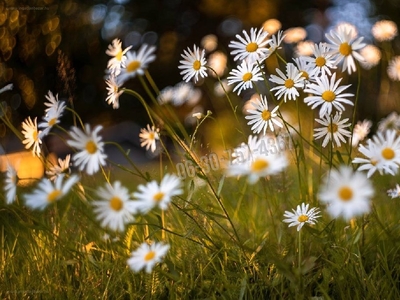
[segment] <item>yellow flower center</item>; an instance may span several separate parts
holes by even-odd
[[[346,186],[345,186],[341,188],[340,187],[338,194],[340,200],[345,201],[345,202],[351,200],[353,196],[353,192],[352,189]]]
[[[267,121],[271,119],[271,112],[268,110],[264,110],[261,115],[262,119],[265,121]]]
[[[315,61],[316,66],[321,67],[323,67],[326,63],[326,59],[323,57],[317,57]]]
[[[251,72],[247,72],[249,73],[245,73],[242,78],[244,80],[242,81],[247,81],[251,80],[253,76]]]
[[[85,147],[87,152],[90,154],[92,154],[96,153],[97,149],[97,148],[96,144],[92,141],[91,140],[86,143],[86,147]]]
[[[302,75],[303,78],[304,76],[305,80],[307,80],[309,79],[309,74],[305,71],[301,71]]]
[[[113,196],[115,197],[112,197],[109,203],[110,207],[114,210],[116,211],[120,211],[123,207],[123,202],[119,197]]]
[[[36,130],[32,132],[32,136],[34,141],[37,141],[38,139],[38,133]]]
[[[328,90],[323,92],[321,98],[322,96],[322,99],[328,102],[331,102],[335,100],[336,96],[334,92]]]
[[[339,50],[340,54],[344,56],[347,56],[351,54],[352,50],[351,46],[346,42],[345,42],[340,45]]]
[[[197,71],[200,70],[201,66],[201,62],[199,60],[195,60],[197,61],[194,61],[193,65],[193,69]]]
[[[269,166],[268,162],[262,159],[257,159],[252,163],[251,168],[251,170],[254,172],[258,172],[263,170]]]
[[[155,133],[153,132],[149,132],[149,137],[148,135],[149,140],[154,140],[155,138]]]
[[[303,223],[309,220],[309,217],[306,215],[301,215],[298,217],[298,221],[302,223]]]
[[[155,256],[156,253],[153,251],[148,252],[145,256],[144,259],[144,260],[148,262],[148,261],[152,260]]]
[[[292,88],[294,85],[294,81],[292,79],[289,79],[285,80],[284,86],[287,88]]]
[[[62,193],[60,190],[53,190],[52,192],[47,195],[47,201],[51,203],[52,203],[58,199]]]
[[[157,192],[153,197],[153,200],[157,202],[159,202],[163,199],[165,194],[161,192]]]
[[[134,72],[138,69],[139,69],[141,65],[140,61],[133,61],[129,63],[126,67],[127,72]]]
[[[48,121],[49,126],[52,126],[56,124],[57,118],[51,118],[53,119],[49,120],[49,123]]]
[[[384,159],[389,160],[393,159],[395,157],[395,153],[392,148],[384,148],[381,152],[382,156]]]
[[[246,47],[246,51],[249,52],[255,52],[258,48],[258,47],[257,43],[253,42],[249,43]]]
[[[115,58],[119,61],[123,60],[122,59],[123,53],[122,48],[115,56]]]
[[[328,128],[327,129],[329,133],[334,133],[338,131],[338,125],[334,123],[333,124],[329,124]]]

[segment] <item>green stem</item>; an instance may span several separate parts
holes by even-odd
[[[355,125],[357,109],[358,102],[359,96],[360,87],[361,83],[361,73],[360,66],[358,63],[357,65],[358,82],[357,86],[355,102],[353,112],[352,119],[352,123],[351,130],[353,131]],[[350,141],[349,158],[348,164],[350,164],[352,160],[351,156],[352,152],[352,145],[353,135],[352,133]]]

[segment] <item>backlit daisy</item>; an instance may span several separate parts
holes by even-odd
[[[126,223],[127,224],[134,221],[134,215],[137,211],[135,201],[131,200],[129,192],[127,188],[123,187],[119,181],[115,181],[112,185],[108,184],[104,187],[100,187],[96,193],[98,200],[93,201],[92,204],[94,207],[94,212],[96,215],[96,219],[101,222],[101,226],[116,231],[124,231]]]
[[[143,269],[148,273],[151,273],[154,266],[158,263],[160,263],[168,251],[170,247],[168,244],[158,243],[154,243],[150,245],[146,243],[142,243],[137,250],[133,251],[130,258],[127,261],[128,266],[135,272],[138,272]]]
[[[276,90],[275,96],[279,99],[283,96],[286,103],[286,99],[292,100],[296,100],[299,95],[298,88],[303,90],[304,86],[304,78],[301,73],[293,63],[287,63],[286,68],[286,75],[280,70],[276,67],[276,72],[278,73],[279,77],[275,75],[271,75],[269,80],[277,84],[278,86],[271,88],[271,92]]]
[[[42,140],[40,139],[41,133],[41,131],[38,131],[37,124],[37,118],[35,118],[33,122],[30,117],[30,115],[22,124],[22,129],[23,127],[22,134],[23,134],[25,139],[21,142],[24,144],[26,149],[30,149],[32,146],[32,152],[34,156],[40,156]]]
[[[352,162],[352,163],[356,164],[360,164],[360,165],[357,170],[360,171],[364,171],[368,170],[367,175],[368,178],[372,176],[376,171],[379,171],[382,175],[383,171],[381,164],[378,164],[380,158],[379,151],[376,146],[372,141],[373,140],[367,140],[367,141],[366,145],[360,144],[358,148],[358,151],[366,157],[362,158],[364,157],[355,157]]]
[[[376,40],[380,42],[393,40],[397,35],[398,31],[396,23],[392,21],[388,20],[382,20],[377,22],[373,25],[373,26],[371,30],[372,34]]]
[[[159,131],[158,127],[157,130],[153,125],[150,129],[150,125],[148,123],[147,127],[147,131],[145,128],[142,128],[140,134],[139,134],[141,145],[141,147],[146,147],[146,150],[152,149],[151,150],[153,153],[156,149],[156,145],[158,139],[159,140],[160,139],[159,135]]]
[[[400,196],[400,185],[398,184],[396,184],[396,187],[392,189],[390,189],[387,191],[388,195],[389,196],[393,199],[395,198],[399,198]]]
[[[13,165],[8,164],[4,183],[4,190],[6,198],[6,204],[10,204],[14,202],[16,197],[17,187],[18,178],[16,169],[12,166]]]
[[[289,44],[293,43],[297,43],[304,40],[306,38],[307,34],[306,30],[304,28],[300,27],[292,27],[284,31],[285,39],[284,37],[284,42]]]
[[[207,71],[206,65],[207,63],[205,59],[205,51],[203,48],[200,53],[200,48],[195,46],[194,44],[193,51],[189,48],[186,50],[184,50],[184,54],[180,54],[184,60],[180,60],[181,65],[178,66],[178,68],[183,70],[179,73],[183,76],[183,81],[189,82],[194,77],[194,82],[198,82],[199,77],[204,78],[208,76]]]
[[[400,165],[400,136],[398,136],[395,130],[390,130],[390,129],[383,132],[379,132],[373,137],[373,141],[375,144],[380,155],[378,162],[378,165],[382,166],[383,170],[387,173],[394,175],[397,173]]]
[[[342,79],[342,77],[336,81],[336,73],[334,73],[330,79],[327,75],[323,75],[320,77],[316,77],[316,83],[309,83],[304,91],[307,93],[315,94],[313,96],[309,96],[304,99],[304,102],[313,109],[319,106],[321,106],[319,113],[320,118],[327,114],[330,115],[333,108],[337,109],[339,112],[343,112],[346,108],[342,105],[345,104],[353,105],[353,102],[352,102],[346,98],[354,96],[354,95],[350,93],[341,93],[346,89],[352,85],[340,86],[339,85]]]
[[[173,174],[166,174],[163,178],[159,184],[154,180],[150,182],[145,185],[138,185],[138,192],[133,193],[133,197],[137,200],[137,208],[141,213],[146,214],[155,207],[159,206],[158,207],[163,210],[167,209],[172,197],[183,194],[183,190],[181,188],[181,183],[180,178]]]
[[[123,50],[122,49],[122,42],[118,39],[114,39],[106,51],[106,54],[113,57],[109,60],[109,61],[107,65],[108,68],[114,76],[118,76],[119,75],[121,71],[121,67],[125,67],[126,55],[125,57],[126,52],[130,50],[132,46],[129,46]]]
[[[234,56],[234,61],[247,59],[250,62],[262,62],[265,58],[269,56],[269,51],[267,47],[270,40],[267,39],[268,33],[262,28],[258,30],[255,28],[250,28],[250,36],[244,29],[243,32],[244,38],[237,33],[236,38],[241,42],[235,41],[230,41],[229,47],[233,49],[230,54]]]
[[[377,47],[373,45],[366,45],[365,47],[360,50],[360,54],[363,56],[364,60],[360,62],[361,66],[365,69],[370,69],[375,66],[379,64],[382,55],[380,49]]]
[[[210,72],[210,74],[214,77],[219,76],[219,77],[223,76],[227,68],[227,57],[224,53],[220,51],[217,51],[210,54],[208,61],[208,66],[215,72]]]
[[[248,61],[244,61],[235,69],[234,69],[228,74],[232,75],[228,77],[228,85],[238,83],[233,90],[233,92],[238,91],[237,93],[240,94],[242,90],[245,90],[253,87],[253,83],[259,81],[263,81],[262,75],[260,69],[257,64],[246,62]]]
[[[38,124],[38,128],[42,128],[43,130],[40,136],[42,138],[48,134],[53,127],[55,125],[59,123],[60,123],[60,119],[62,115],[64,112],[66,105],[64,101],[57,101],[57,104],[50,107],[47,110],[43,118],[42,122]]]
[[[352,138],[352,146],[355,147],[362,141],[366,138],[369,133],[372,125],[372,121],[366,119],[362,121],[358,121],[356,125],[354,126]]]
[[[59,163],[54,165],[49,166],[47,170],[46,171],[46,175],[49,176],[49,177],[50,180],[54,180],[59,176],[62,174],[69,174],[71,173],[70,164],[71,166],[70,159],[71,155],[69,154],[67,155],[66,155],[65,159],[58,158],[57,162]]]
[[[314,68],[317,74],[321,74],[323,75],[325,74],[332,75],[331,69],[336,69],[336,66],[333,59],[332,60],[332,55],[328,54],[328,49],[325,43],[321,43],[317,44],[313,44],[312,50],[313,49],[311,57],[306,57],[305,60]]]
[[[390,79],[394,81],[400,81],[400,56],[394,56],[389,62],[387,69],[387,73]]]
[[[118,79],[114,76],[111,75],[106,81],[105,81],[107,85],[106,89],[108,90],[108,94],[106,100],[108,104],[113,105],[113,109],[118,109],[119,107],[119,99],[120,95],[124,92],[120,88],[121,86]]]
[[[285,219],[282,221],[286,223],[291,223],[287,226],[291,227],[293,226],[297,226],[297,231],[300,231],[304,224],[310,224],[314,225],[316,223],[316,219],[320,217],[318,214],[320,213],[318,208],[314,207],[314,208],[309,209],[309,204],[302,203],[302,204],[297,206],[296,210],[292,209],[293,212],[285,211],[284,216],[284,217],[288,219]]]
[[[314,128],[315,133],[314,134],[314,139],[319,139],[325,137],[322,143],[322,147],[326,147],[329,141],[332,141],[332,146],[335,147],[334,141],[337,147],[341,147],[341,142],[346,143],[346,139],[343,137],[351,137],[351,132],[345,128],[351,127],[351,123],[347,123],[349,119],[348,118],[341,120],[341,114],[337,112],[336,113],[332,120],[330,115],[326,115],[321,119],[315,119],[315,121],[323,126],[319,128]]]
[[[72,158],[74,165],[81,171],[85,169],[87,174],[91,175],[97,172],[101,168],[99,167],[106,164],[105,160],[107,156],[104,152],[104,143],[98,133],[102,128],[100,125],[95,127],[93,131],[91,131],[90,125],[86,123],[85,127],[85,131],[83,131],[77,127],[73,126],[70,132],[70,135],[72,139],[67,141],[68,145],[78,150],[79,152],[74,153]]]
[[[59,200],[63,197],[70,191],[71,187],[79,181],[79,177],[75,174],[64,181],[64,174],[62,174],[53,182],[46,178],[42,179],[33,193],[24,195],[26,202],[26,204],[29,208],[43,210],[48,206]]]
[[[353,171],[351,167],[347,166],[341,166],[338,170],[332,169],[327,177],[325,177],[318,195],[320,200],[327,205],[327,211],[333,218],[342,217],[347,220],[370,211],[371,198],[374,194],[374,190],[372,184],[364,174],[358,171]]]
[[[260,94],[260,99],[257,99],[257,102],[252,102],[254,108],[248,110],[249,115],[244,117],[249,120],[248,125],[252,126],[251,129],[253,133],[257,134],[263,131],[264,136],[268,127],[273,132],[274,130],[274,125],[282,128],[283,126],[276,118],[277,116],[276,111],[280,108],[277,106],[271,110],[268,109],[267,97]]]

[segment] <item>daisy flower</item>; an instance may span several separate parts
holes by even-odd
[[[31,194],[25,194],[26,205],[32,209],[36,209],[43,210],[49,205],[59,200],[67,194],[74,184],[75,185],[79,180],[79,178],[76,174],[64,181],[64,174],[62,174],[53,182],[46,178],[43,178],[39,183],[36,190]]]
[[[17,190],[17,185],[18,179],[17,172],[15,168],[9,164],[8,163],[7,168],[6,175],[4,183],[4,190],[6,198],[6,203],[9,204],[13,203],[15,199]]]
[[[37,124],[37,118],[35,118],[33,122],[29,116],[22,124],[22,129],[23,127],[22,134],[23,134],[25,139],[21,142],[26,145],[25,146],[26,149],[30,149],[32,146],[32,152],[34,156],[40,156],[41,150],[40,145],[42,144],[42,140],[40,139],[41,133],[41,131],[38,131]]]
[[[397,36],[398,32],[397,26],[395,22],[388,20],[382,20],[377,22],[373,25],[371,30],[372,34],[377,41],[381,42],[386,41],[390,41],[394,39]]]
[[[355,147],[362,141],[366,138],[368,134],[369,134],[372,124],[373,123],[369,120],[366,119],[362,121],[358,121],[356,125],[354,127],[352,137],[352,146]]]
[[[297,226],[297,231],[300,231],[304,224],[310,224],[314,225],[316,223],[316,219],[320,217],[318,214],[320,213],[318,208],[314,207],[309,210],[309,204],[302,203],[302,204],[297,206],[296,210],[292,209],[293,212],[285,211],[284,216],[284,217],[288,219],[285,219],[282,221],[286,223],[291,223],[287,226],[291,227],[294,226]]]
[[[389,62],[387,69],[387,73],[390,79],[394,81],[400,81],[400,56],[394,56]]]
[[[137,250],[133,251],[130,258],[127,261],[128,266],[135,272],[138,272],[144,268],[147,273],[150,273],[156,264],[161,262],[163,258],[169,250],[170,246],[166,244],[158,243],[154,243],[150,245],[146,243],[142,243]]]
[[[102,128],[100,125],[96,127],[91,131],[90,125],[86,123],[85,127],[85,131],[83,131],[77,127],[73,126],[70,132],[70,135],[72,139],[67,141],[68,145],[75,148],[80,151],[73,154],[72,158],[75,166],[81,171],[85,169],[87,174],[91,175],[97,172],[101,166],[105,165],[105,159],[107,156],[104,152],[104,143],[98,133]]]
[[[267,97],[260,94],[260,99],[257,99],[257,102],[252,102],[252,104],[255,109],[251,109],[247,110],[249,115],[244,117],[249,120],[248,125],[252,125],[251,129],[256,135],[262,131],[265,136],[267,128],[274,132],[274,125],[282,128],[283,126],[279,121],[275,119],[277,116],[276,111],[280,108],[277,105],[271,112],[268,108]]]
[[[6,85],[2,88],[0,90],[0,94],[2,93],[13,89],[13,85],[12,83],[7,85]]]
[[[233,83],[238,83],[233,90],[234,93],[238,89],[238,95],[244,90],[248,89],[252,87],[253,82],[261,81],[263,80],[260,68],[257,64],[246,62],[248,61],[244,61],[235,69],[234,69],[228,74],[232,75],[228,77],[228,85],[235,84]]]
[[[346,98],[354,96],[354,95],[350,93],[341,93],[346,89],[352,85],[340,86],[339,85],[342,79],[342,77],[336,81],[336,73],[334,73],[330,79],[330,81],[327,75],[323,75],[320,77],[316,77],[316,83],[309,83],[304,91],[307,93],[315,94],[313,96],[309,96],[304,99],[304,102],[313,109],[319,106],[321,106],[319,113],[319,117],[321,118],[326,114],[330,115],[332,113],[332,109],[335,108],[340,112],[344,112],[345,108],[342,103],[353,105],[351,101]]]
[[[142,128],[140,134],[139,134],[141,145],[141,147],[146,147],[146,150],[149,150],[149,147],[153,153],[156,149],[156,141],[160,139],[159,135],[159,131],[158,127],[157,130],[153,125],[150,129],[150,125],[148,123],[147,127],[147,131],[145,128]]]
[[[163,178],[159,184],[154,180],[150,182],[145,185],[139,185],[137,189],[139,190],[132,195],[138,201],[137,205],[137,209],[142,213],[146,214],[156,206],[163,210],[167,209],[172,197],[183,194],[183,190],[181,188],[181,183],[180,179],[176,175],[170,174],[166,174]]]
[[[368,140],[366,145],[360,144],[358,148],[358,151],[365,156],[365,158],[359,157],[355,157],[352,162],[352,163],[357,164],[361,164],[361,166],[359,166],[357,170],[360,171],[368,170],[367,175],[368,178],[372,176],[376,171],[379,171],[382,175],[382,166],[378,163],[380,158],[379,157],[379,151],[376,146],[372,141],[373,140]]]
[[[122,42],[118,39],[114,39],[110,45],[108,45],[108,49],[106,50],[106,54],[113,57],[108,61],[107,67],[110,70],[112,75],[117,76],[119,75],[121,71],[121,67],[125,67],[125,62],[127,58],[126,55],[125,57],[126,52],[130,50],[132,46],[129,46],[123,50],[122,49]]]
[[[119,99],[120,95],[124,92],[120,89],[121,87],[121,83],[120,85],[118,78],[112,75],[105,81],[107,85],[106,89],[108,90],[108,94],[106,100],[109,105],[113,104],[113,109],[118,109],[119,107]]]
[[[99,200],[92,201],[92,205],[94,206],[94,212],[96,215],[96,219],[101,222],[101,226],[105,228],[107,227],[114,231],[124,231],[126,224],[134,221],[134,215],[137,211],[135,201],[131,200],[128,189],[122,186],[120,182],[116,181],[111,185],[108,184],[104,187],[100,187],[96,193]]]
[[[370,206],[371,198],[374,194],[374,190],[372,185],[368,178],[363,173],[356,171],[354,172],[350,166],[340,166],[339,170],[332,169],[327,177],[325,177],[318,195],[320,200],[327,205],[327,211],[333,218],[342,217],[347,220],[370,211]]]
[[[363,68],[368,70],[375,66],[379,64],[382,55],[380,49],[377,47],[373,45],[366,45],[365,47],[360,50],[360,54],[364,57],[364,61],[359,62]]]
[[[381,120],[378,124],[378,131],[382,132],[388,130],[386,129],[391,129],[399,131],[400,129],[400,115],[399,115],[395,112],[393,112]]]
[[[328,33],[324,35],[330,43],[326,44],[330,50],[328,53],[334,55],[335,59],[334,65],[342,63],[342,72],[347,71],[349,75],[356,70],[355,59],[359,61],[363,61],[364,59],[361,54],[356,51],[361,50],[366,44],[362,43],[363,37],[353,37],[353,30],[343,27],[339,27],[335,30],[332,30]]]
[[[250,63],[261,62],[269,56],[270,52],[266,46],[269,44],[270,40],[267,39],[268,33],[262,28],[258,30],[258,32],[256,28],[250,28],[250,36],[244,29],[243,32],[244,38],[237,33],[236,38],[240,41],[230,41],[229,47],[233,49],[230,54],[234,57],[234,61],[247,59]]]
[[[48,108],[46,112],[42,122],[38,124],[38,128],[42,128],[43,130],[41,133],[40,137],[42,138],[48,134],[53,127],[55,125],[59,123],[60,123],[60,119],[62,115],[64,112],[66,105],[64,101],[58,101],[56,105],[52,105],[54,106]]]
[[[351,126],[351,123],[347,123],[349,119],[348,118],[341,120],[341,113],[336,112],[335,116],[331,119],[331,115],[326,115],[321,119],[315,119],[315,121],[323,126],[322,128],[315,128],[314,138],[319,139],[325,137],[322,143],[322,147],[326,147],[329,141],[332,141],[332,146],[335,147],[333,140],[336,142],[336,146],[339,147],[341,146],[341,142],[346,143],[344,136],[351,137],[351,132],[345,128]]]
[[[379,132],[373,137],[373,141],[375,144],[380,155],[379,157],[378,164],[384,169],[385,173],[388,173],[392,175],[396,174],[400,165],[400,136],[398,136],[395,130],[390,130],[390,129],[383,132]]]
[[[304,40],[306,38],[307,34],[306,30],[304,28],[300,27],[293,27],[284,31],[285,36],[284,41],[284,42],[289,44],[296,43],[297,43]]]
[[[397,186],[393,189],[389,189],[387,192],[389,197],[390,196],[393,200],[395,198],[399,198],[400,196],[400,185],[398,184],[395,185]]]
[[[49,112],[48,111],[52,109],[56,109],[56,111],[58,106],[59,106],[58,94],[57,93],[55,97],[52,92],[49,90],[47,95],[45,95],[45,97],[47,100],[47,102],[44,102],[45,107],[46,105],[45,114]],[[63,101],[62,103],[64,103]],[[64,105],[65,107],[65,104]]]
[[[325,43],[320,43],[318,44],[313,44],[312,49],[312,57],[305,57],[305,59],[314,69],[315,67],[315,73],[324,75],[327,74],[330,76],[332,75],[331,69],[336,69],[336,66],[333,59],[332,60],[332,55],[328,54],[328,48]]]
[[[193,77],[195,82],[197,82],[199,77],[204,78],[208,76],[207,72],[205,56],[205,51],[203,48],[200,54],[200,48],[195,46],[194,44],[193,51],[189,48],[187,50],[184,50],[184,54],[180,54],[184,60],[180,61],[181,65],[177,67],[182,70],[180,74],[183,75],[183,81],[189,82]]]
[[[275,94],[279,100],[283,95],[285,103],[287,98],[290,100],[295,100],[299,95],[297,88],[304,89],[304,79],[303,75],[293,63],[287,63],[286,68],[286,75],[280,70],[276,67],[276,72],[278,73],[279,77],[275,75],[271,75],[269,80],[279,85],[272,88],[271,91],[278,90]]]
[[[305,40],[307,41],[302,41],[297,44],[294,49],[294,52],[295,56],[299,57],[302,56],[312,56],[315,43],[314,42],[310,40]]]
[[[259,147],[259,141],[257,137],[257,136],[248,135],[248,142],[246,143],[241,143],[241,145],[233,149],[231,156],[232,158],[231,164],[240,164],[245,162],[251,160],[253,155],[258,151]]]
[[[210,54],[208,61],[208,66],[215,72],[211,72],[211,75],[214,77],[218,76],[221,77],[223,76],[227,68],[227,57],[224,53],[220,51],[217,51]]]
[[[282,27],[282,25],[280,21],[276,19],[272,18],[274,19],[269,19],[264,22],[262,26],[264,30],[270,34],[274,34],[279,31]]]
[[[71,173],[70,164],[71,166],[70,159],[71,155],[69,153],[65,158],[64,160],[60,158],[58,158],[58,164],[49,166],[48,169],[47,171],[46,169],[46,175],[50,177],[48,178],[53,181],[57,178],[62,174],[69,174]]]
[[[154,46],[150,46],[146,44],[143,44],[138,51],[130,51],[126,53],[126,58],[125,67],[121,69],[121,73],[118,76],[118,81],[121,85],[129,79],[134,77],[137,75],[143,75],[149,64],[154,61],[156,57],[154,54],[156,48]]]
[[[281,44],[283,40],[285,37],[285,35],[283,35],[283,31],[279,30],[281,31],[276,32],[278,33],[271,36],[271,40],[269,42],[269,46],[268,51],[269,49],[269,55],[270,55],[278,49],[279,49],[281,48]]]
[[[305,84],[313,80],[313,79],[317,73],[317,71],[313,66],[313,65],[307,62],[307,57],[303,56],[299,56],[301,57],[293,58],[293,59],[297,68],[302,75]]]

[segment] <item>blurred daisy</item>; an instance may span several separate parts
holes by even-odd
[[[284,216],[284,217],[287,218],[282,221],[286,223],[291,223],[287,226],[291,227],[293,226],[297,226],[297,231],[300,231],[304,224],[310,224],[314,225],[315,224],[317,220],[315,220],[321,216],[317,215],[320,213],[318,208],[314,207],[309,210],[309,204],[302,203],[302,204],[297,206],[296,210],[292,209],[293,212],[285,211]]]
[[[42,128],[43,130],[40,135],[40,138],[42,138],[48,134],[53,127],[55,125],[59,123],[60,123],[60,119],[62,115],[64,112],[66,105],[64,101],[58,101],[56,105],[54,105],[48,109],[47,110],[44,117],[42,122],[38,124],[38,128]]]
[[[224,75],[227,65],[227,57],[224,53],[220,51],[213,52],[215,53],[210,54],[208,61],[208,66],[215,72],[210,72],[212,76],[216,77],[216,75],[220,77]]]
[[[33,122],[30,117],[29,115],[22,124],[22,129],[23,127],[22,134],[23,134],[25,139],[21,142],[26,145],[25,146],[26,149],[30,149],[32,146],[32,152],[34,156],[40,156],[42,140],[40,139],[41,133],[41,131],[38,131],[37,124],[37,118],[35,118]]]
[[[222,79],[221,81],[215,82],[214,87],[214,92],[216,96],[222,97],[226,95],[226,93],[230,92],[232,88],[229,85],[227,79]]]
[[[57,108],[59,104],[58,95],[57,93],[55,97],[52,92],[49,90],[47,95],[45,95],[45,97],[47,100],[47,102],[44,102],[45,107],[46,105],[45,114],[50,110],[53,109],[57,109]],[[64,103],[63,101],[62,103]]]
[[[356,171],[354,172],[350,166],[340,166],[339,170],[332,169],[327,177],[325,177],[319,192],[319,198],[323,203],[327,204],[327,211],[333,218],[342,217],[347,220],[370,211],[370,204],[374,191],[372,184],[363,173]]]
[[[280,108],[277,105],[273,110],[269,110],[266,96],[261,95],[257,102],[252,102],[253,109],[248,110],[249,115],[244,117],[249,120],[248,125],[252,126],[251,129],[253,133],[257,134],[263,131],[264,136],[268,127],[271,131],[274,131],[274,125],[282,128],[283,126],[276,118],[277,116],[276,111]]]
[[[217,48],[218,44],[218,38],[216,35],[212,34],[208,34],[201,39],[201,44],[204,49],[209,52],[211,52],[215,50]]]
[[[351,23],[345,22],[340,22],[335,26],[334,31],[341,31],[348,32],[350,35],[351,40],[356,38],[358,34],[358,30],[357,30],[356,26]]]
[[[352,162],[352,163],[357,164],[362,164],[358,167],[357,171],[363,171],[367,170],[367,176],[368,178],[372,176],[376,171],[379,171],[382,175],[382,167],[379,163],[378,165],[379,159],[379,151],[376,146],[372,141],[373,140],[367,140],[367,144],[366,145],[360,144],[358,148],[358,151],[365,156],[365,158],[359,157],[355,157]]]
[[[388,173],[392,175],[396,174],[400,165],[400,136],[398,136],[395,130],[390,130],[390,129],[383,132],[378,132],[373,138],[373,142],[375,143],[377,150],[380,155],[378,163],[386,173]]]
[[[261,62],[270,55],[267,46],[270,40],[267,39],[268,33],[261,28],[257,32],[257,28],[250,28],[250,36],[244,29],[243,32],[244,38],[237,33],[236,38],[241,42],[235,41],[230,41],[229,47],[234,49],[230,54],[234,57],[234,61],[247,59],[249,63]]]
[[[121,69],[121,73],[118,76],[118,83],[122,84],[128,80],[129,78],[133,78],[137,75],[143,75],[149,64],[154,61],[156,57],[154,54],[156,48],[154,46],[150,46],[146,44],[143,44],[138,51],[130,51],[126,53],[126,58],[125,67]]]
[[[234,69],[228,74],[232,75],[228,77],[228,85],[235,84],[233,83],[238,83],[233,90],[234,93],[237,89],[239,91],[236,93],[240,94],[242,90],[245,90],[253,87],[253,82],[261,81],[263,80],[262,76],[261,71],[257,64],[246,62],[248,61],[244,61],[235,69]]]
[[[363,56],[364,60],[360,62],[361,66],[366,69],[370,69],[375,66],[378,65],[381,59],[381,52],[379,48],[373,45],[366,45],[365,47],[360,50],[360,54]]]
[[[188,82],[194,77],[194,83],[198,81],[199,77],[204,78],[208,76],[207,71],[206,65],[207,63],[205,59],[205,51],[203,48],[200,53],[200,48],[195,46],[194,44],[193,51],[189,47],[186,52],[184,49],[184,54],[180,54],[184,60],[180,60],[181,65],[177,67],[183,70],[179,73],[183,76],[183,80]]]
[[[53,181],[57,178],[62,174],[69,174],[71,173],[70,164],[71,166],[70,160],[71,154],[67,154],[64,160],[60,158],[58,158],[57,162],[59,163],[54,165],[49,166],[47,170],[46,171],[46,175],[50,177],[48,178]]]
[[[8,164],[4,183],[4,190],[6,198],[6,203],[9,204],[13,203],[15,201],[17,189],[18,178],[16,169],[12,166],[13,165]]]
[[[387,73],[390,79],[394,81],[400,81],[400,56],[394,56],[389,62],[387,69]]]
[[[265,21],[262,26],[264,30],[265,31],[272,35],[273,35],[279,31],[282,27],[282,25],[280,21],[276,19],[269,19]]]
[[[141,147],[146,147],[146,150],[149,150],[149,147],[153,153],[156,149],[156,141],[160,139],[159,134],[159,129],[154,126],[150,127],[149,123],[147,126],[147,130],[144,128],[142,128],[140,133],[139,136],[141,144]]]
[[[359,143],[365,139],[369,133],[372,126],[372,122],[369,120],[366,119],[362,121],[358,121],[356,125],[354,127],[352,137],[352,147],[356,147]]]
[[[13,89],[13,85],[12,83],[7,85],[6,85],[2,88],[0,90],[0,94],[2,93]]]
[[[278,86],[271,88],[271,91],[278,91],[274,94],[279,100],[283,95],[285,103],[287,98],[290,100],[295,100],[299,95],[297,88],[304,89],[304,78],[301,73],[293,63],[287,63],[286,68],[286,75],[280,70],[276,67],[276,72],[278,73],[279,77],[275,75],[270,75],[270,81],[276,83]]]
[[[140,212],[145,214],[157,206],[163,210],[167,209],[172,197],[183,194],[183,190],[181,188],[181,183],[180,179],[176,175],[170,174],[166,174],[163,178],[159,184],[154,180],[150,182],[145,185],[138,185],[138,192],[133,193],[133,197],[137,200],[137,208]]]
[[[310,40],[305,40],[307,41],[301,41],[296,45],[294,50],[295,56],[299,57],[302,56],[310,56],[313,54],[314,42]]]
[[[326,115],[321,119],[315,119],[315,121],[324,127],[319,128],[315,128],[314,138],[319,139],[325,137],[322,143],[322,147],[326,147],[329,141],[332,141],[332,147],[335,147],[334,140],[336,142],[336,146],[339,147],[341,146],[341,142],[346,143],[346,139],[344,137],[351,137],[351,132],[344,128],[350,127],[352,123],[347,123],[349,119],[348,118],[341,120],[341,113],[336,112],[335,116],[331,119],[331,115]]]
[[[304,40],[306,38],[307,34],[306,30],[304,28],[300,27],[293,27],[284,31],[285,39],[284,37],[284,42],[288,44],[297,43]]]
[[[118,39],[114,39],[106,51],[106,54],[113,57],[109,60],[109,61],[107,65],[108,69],[110,70],[112,75],[117,76],[120,74],[122,66],[123,67],[125,67],[125,63],[127,58],[125,54],[126,54],[126,52],[130,50],[132,46],[129,46],[123,50],[122,49],[122,42]]]
[[[392,129],[398,131],[400,130],[400,115],[399,115],[395,112],[393,112],[381,120],[378,124],[378,131],[382,132],[387,130],[388,129]]]
[[[112,75],[105,81],[107,85],[106,89],[108,90],[108,94],[106,100],[106,101],[109,105],[113,104],[113,109],[118,109],[119,107],[119,99],[120,95],[124,92],[119,88],[121,88],[121,84],[119,82],[118,78]]]
[[[381,42],[386,41],[390,41],[394,39],[397,36],[398,32],[397,26],[395,22],[388,20],[382,20],[377,22],[373,25],[371,30],[372,34],[377,41]]]
[[[75,174],[64,181],[64,174],[62,174],[53,182],[46,178],[43,178],[39,183],[37,187],[32,194],[25,194],[24,197],[26,201],[26,205],[32,209],[36,209],[43,210],[49,205],[59,200],[67,194],[73,186],[79,181],[79,177]]]
[[[77,127],[73,126],[69,133],[72,139],[67,141],[68,145],[75,148],[80,151],[73,154],[72,158],[75,166],[81,171],[85,169],[87,174],[91,175],[97,172],[101,166],[106,164],[105,160],[107,156],[104,152],[104,143],[98,133],[102,128],[100,125],[95,127],[93,131],[91,131],[90,125],[86,123],[85,127],[85,131],[83,131]]]
[[[248,142],[246,143],[241,143],[241,145],[233,149],[231,156],[232,158],[231,164],[239,164],[243,163],[252,159],[253,155],[255,155],[259,148],[259,141],[257,137],[257,136],[248,135]]]
[[[328,49],[325,43],[320,43],[318,44],[313,44],[312,51],[312,56],[310,57],[306,57],[305,59],[314,69],[315,67],[315,73],[324,75],[327,74],[331,76],[332,74],[331,69],[336,69],[336,66],[333,59],[332,60],[332,55],[328,54]]]
[[[387,192],[389,197],[390,196],[393,200],[395,198],[399,198],[400,196],[400,185],[398,184],[395,185],[397,186],[393,189],[389,189]]]
[[[150,245],[146,243],[142,243],[137,250],[133,251],[130,258],[127,261],[128,266],[135,272],[138,272],[144,268],[147,273],[150,273],[156,264],[161,262],[163,258],[169,250],[170,246],[166,244],[158,243],[154,243]]]
[[[329,115],[332,113],[332,109],[335,108],[340,112],[342,112],[345,110],[344,103],[346,104],[353,105],[353,102],[347,99],[347,97],[355,96],[350,93],[341,93],[346,89],[352,85],[343,86],[339,86],[342,79],[342,77],[336,81],[336,73],[334,73],[330,79],[330,81],[327,75],[323,75],[320,77],[316,77],[316,83],[309,83],[304,91],[307,93],[315,94],[313,96],[309,96],[304,99],[304,102],[313,109],[319,106],[321,106],[319,113],[320,118],[327,114]]]
[[[124,231],[126,224],[134,221],[134,215],[137,211],[135,201],[131,200],[128,189],[122,186],[119,181],[115,181],[112,185],[108,184],[104,187],[100,187],[96,193],[98,200],[93,201],[92,204],[94,207],[94,212],[96,215],[96,219],[101,222],[101,226],[116,231]]]
[[[333,54],[335,59],[334,65],[342,63],[342,72],[347,71],[349,75],[356,70],[356,65],[354,59],[359,61],[363,61],[364,59],[361,54],[357,52],[366,45],[362,43],[363,37],[352,37],[354,31],[350,29],[348,30],[344,27],[340,27],[335,30],[332,30],[328,33],[324,35],[330,43],[326,44],[329,49],[330,49],[329,54]]]
[[[168,86],[162,89],[157,97],[158,102],[160,105],[164,105],[165,104],[170,103],[173,101],[174,91],[174,87],[172,86]]]

